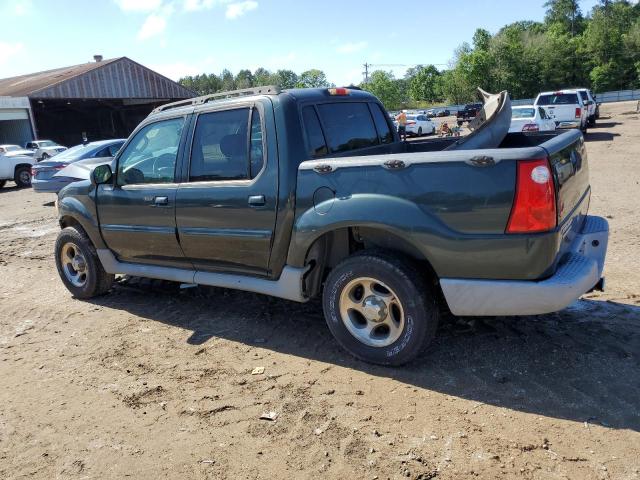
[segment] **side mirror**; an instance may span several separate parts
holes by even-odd
[[[92,172],[91,176],[91,180],[94,185],[98,185],[107,183],[111,180],[113,175],[110,165],[104,164],[96,167]]]

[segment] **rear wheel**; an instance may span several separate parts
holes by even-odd
[[[418,136],[422,136],[423,132],[422,127],[419,127],[418,132]]]
[[[23,188],[29,187],[31,184],[31,173],[29,167],[20,167],[15,170],[14,180],[18,187]]]
[[[0,180],[0,188],[3,188],[5,186],[6,182],[6,180]]]
[[[55,246],[55,254],[57,270],[66,288],[77,298],[85,299],[104,294],[110,289],[114,279],[114,275],[107,274],[101,264],[94,247],[85,232],[68,226],[62,230],[58,236]]]
[[[323,294],[323,306],[328,327],[340,345],[356,357],[368,362],[386,365],[401,365],[415,358],[434,338],[438,322],[438,308],[436,298],[422,274],[406,259],[382,252],[365,252],[348,258],[334,268],[327,279]]]
[[[588,126],[591,127],[595,126],[596,122],[596,120],[595,115],[591,116],[590,115],[588,122]]]

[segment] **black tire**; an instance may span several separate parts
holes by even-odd
[[[19,188],[25,188],[31,186],[31,172],[29,167],[24,166],[16,169],[14,176],[14,181]]]
[[[6,182],[6,180],[0,180],[0,188],[3,188],[5,186]]]
[[[422,127],[419,127],[418,132],[418,136],[422,136],[423,132]]]
[[[57,270],[66,288],[77,298],[86,299],[105,294],[111,287],[114,280],[114,275],[106,273],[98,257],[95,249],[91,241],[83,230],[72,227],[67,227],[60,232],[57,238],[55,246],[55,255]],[[84,282],[82,285],[74,284],[70,277],[70,273],[62,259],[63,255],[63,249],[67,248],[71,244],[81,256],[86,270],[73,271],[77,273],[86,271]]]
[[[594,116],[590,116],[588,120],[588,126],[590,127],[594,127],[596,123],[596,121],[595,114]]]
[[[44,152],[43,152],[39,160],[40,161],[44,161],[50,158],[50,155],[48,153]]]
[[[345,259],[332,270],[325,283],[323,294],[323,307],[326,321],[331,332],[342,347],[356,357],[367,362],[384,365],[401,365],[414,359],[431,342],[435,335],[439,317],[439,308],[433,290],[423,274],[407,259],[384,252],[369,252],[365,251]],[[403,321],[400,335],[391,344],[379,346],[368,345],[356,337],[347,327],[349,319],[343,320],[340,306],[343,293],[349,295],[347,289],[362,277],[376,280],[389,289],[391,294],[397,298],[403,313]],[[392,312],[390,308],[384,311]]]

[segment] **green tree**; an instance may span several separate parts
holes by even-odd
[[[236,86],[235,79],[233,75],[228,69],[224,69],[220,75],[221,83],[221,90],[226,91],[235,90]]]
[[[296,85],[299,88],[316,88],[329,87],[330,85],[328,81],[324,72],[320,70],[316,69],[312,69],[304,72],[300,74],[298,81]]]
[[[280,69],[273,75],[272,82],[279,87],[284,89],[288,89],[295,88],[298,81],[298,76],[294,71],[284,69]]]
[[[269,71],[261,67],[256,69],[253,75],[253,86],[264,86],[272,84],[272,80],[273,76]]]
[[[253,75],[251,71],[247,69],[243,69],[238,72],[235,78],[236,89],[242,89],[251,88],[254,84],[254,79]]]
[[[438,78],[441,74],[436,67],[432,65],[425,66],[427,67],[422,67],[410,78],[409,82],[408,91],[410,98],[416,101],[427,101],[432,102],[438,99],[439,95],[438,86]]]
[[[388,110],[394,110],[402,107],[403,101],[403,97],[401,89],[401,85],[398,80],[396,80],[392,72],[388,72],[377,70],[372,73],[369,78],[369,81],[360,85],[363,89],[372,93],[381,101]]]
[[[584,22],[584,18],[581,11],[578,0],[547,0],[544,5],[546,8],[545,23],[548,25],[559,25],[565,33],[569,33],[572,37],[578,34],[583,30]]]

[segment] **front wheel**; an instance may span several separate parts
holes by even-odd
[[[435,335],[438,322],[438,307],[435,297],[421,272],[404,258],[384,253],[364,253],[350,257],[343,261],[332,270],[325,284],[323,295],[323,307],[328,327],[340,345],[356,357],[371,363],[386,365],[401,365],[415,358],[431,341]]]
[[[114,279],[114,275],[107,274],[101,264],[94,247],[85,232],[68,226],[62,230],[58,236],[55,246],[55,254],[57,270],[66,288],[77,298],[85,299],[97,296],[105,293],[110,289]]]
[[[418,132],[418,136],[422,136],[423,132],[422,127],[419,127]]]
[[[41,156],[40,161],[44,161],[50,158],[50,155],[48,153],[44,152],[43,152]]]

